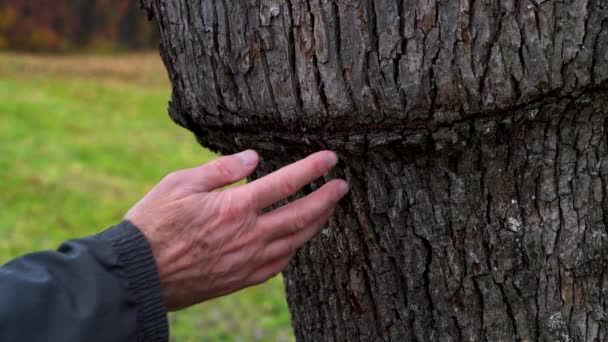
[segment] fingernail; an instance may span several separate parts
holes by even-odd
[[[337,155],[333,152],[327,154],[326,159],[327,166],[330,168],[332,168],[337,164],[338,160]]]
[[[256,152],[252,150],[246,150],[236,155],[240,160],[243,166],[250,166],[256,163],[258,159],[258,156]]]
[[[343,181],[340,185],[339,188],[339,192],[341,197],[345,196],[348,192],[349,192],[350,188],[349,184],[347,182]]]

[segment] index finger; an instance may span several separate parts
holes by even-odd
[[[242,186],[240,190],[250,192],[254,201],[255,208],[259,210],[266,208],[279,201],[287,198],[293,195],[302,188],[313,181],[317,179],[330,170],[337,164],[337,157],[335,153],[331,151],[322,151],[313,154],[302,160],[284,167],[277,171],[264,177]]]

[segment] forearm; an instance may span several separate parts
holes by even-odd
[[[93,237],[66,242],[55,252],[43,252],[30,254],[16,259],[0,268],[0,341],[168,341],[168,330],[164,305],[154,258],[145,237],[127,221],[119,225]]]

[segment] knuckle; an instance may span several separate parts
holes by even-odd
[[[235,197],[231,191],[227,191],[224,198],[221,199],[220,215],[223,217],[233,217],[242,216],[246,212],[247,212],[250,207],[249,202],[245,200],[240,200]]]
[[[308,220],[307,215],[304,214],[301,210],[297,210],[294,215],[294,220],[293,224],[294,230],[292,233],[295,233],[302,230],[306,229],[309,223]]]
[[[227,179],[229,180],[234,179],[235,175],[235,172],[230,168],[228,164],[224,158],[220,158],[212,162],[212,166],[223,179]]]
[[[233,204],[233,203],[228,202],[221,204],[220,211],[220,217],[225,218],[233,218],[238,216],[242,214],[238,207]]]
[[[239,214],[238,208],[230,197],[228,197],[221,200],[220,204],[220,208],[219,213],[221,217],[231,217]]]
[[[246,193],[244,193],[237,197],[239,198],[233,198],[233,205],[237,211],[242,212],[248,212],[252,210],[253,208],[253,203],[254,203],[252,195]]]
[[[239,197],[239,201],[243,208],[248,210],[253,208],[256,202],[257,203],[258,201],[258,195],[256,192],[250,191],[242,191]]]
[[[289,178],[287,178],[283,180],[282,185],[282,189],[284,193],[285,196],[289,196],[295,193],[298,189],[294,181]]]

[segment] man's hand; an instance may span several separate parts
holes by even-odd
[[[267,176],[245,185],[218,191],[213,190],[236,182],[250,175],[260,160],[254,151],[249,150],[235,155],[222,157],[202,166],[170,174],[127,213],[126,218],[138,227],[150,242],[157,263],[166,304],[169,310],[178,310],[212,298],[228,294],[249,286],[261,283],[276,275],[286,267],[298,248],[314,236],[323,226],[331,215],[337,203],[348,191],[349,187],[344,180],[332,180],[310,195],[267,213],[263,213],[264,209],[294,194],[303,187],[323,175],[336,165],[337,159],[335,153],[328,151],[319,152]]]

